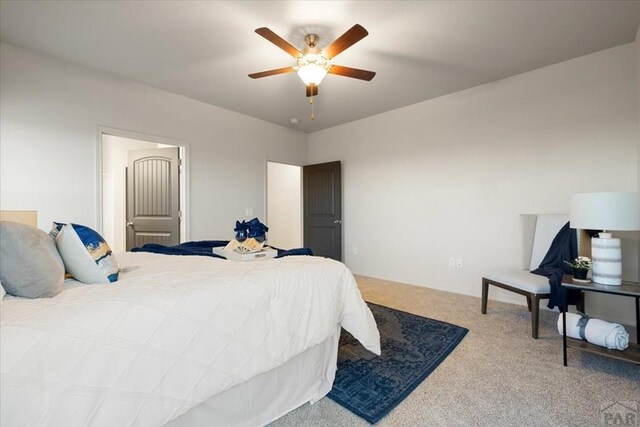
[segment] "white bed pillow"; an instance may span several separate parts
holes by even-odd
[[[108,283],[117,281],[119,270],[118,265],[109,246],[101,236],[94,230],[86,226],[69,223],[61,226],[55,239],[57,247],[65,266],[67,272],[80,282],[89,283]]]
[[[2,286],[2,284],[0,281],[0,303],[4,297],[4,296],[6,293],[6,292]]]

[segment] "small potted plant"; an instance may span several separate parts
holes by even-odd
[[[573,270],[573,279],[577,281],[588,281],[587,276],[588,272],[592,264],[592,260],[588,257],[584,256],[580,256],[571,262],[565,261]]]

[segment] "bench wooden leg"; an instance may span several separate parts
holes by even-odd
[[[531,309],[532,331],[532,336],[534,339],[538,339],[539,319],[539,310],[540,296],[536,294],[532,294],[526,299],[531,300]]]
[[[489,285],[487,281],[483,277],[482,284],[482,295],[481,312],[482,314],[486,314],[487,310],[488,290]]]
[[[502,283],[487,279],[483,277],[482,282],[481,314],[486,314],[487,310],[488,295],[489,285],[493,285],[511,292],[514,292],[527,298],[527,305],[531,314],[532,336],[534,339],[538,339],[539,331],[539,315],[540,309],[539,307],[541,299],[546,299],[551,296],[547,293],[537,294],[525,291]]]

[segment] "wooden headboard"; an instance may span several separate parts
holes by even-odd
[[[0,212],[0,221],[10,221],[37,227],[37,211],[28,210],[12,211],[4,210]]]

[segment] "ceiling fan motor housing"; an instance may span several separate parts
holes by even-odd
[[[306,86],[306,97],[310,97],[317,96],[318,94],[318,86],[314,84],[310,84]]]
[[[311,48],[312,48],[316,47],[317,43],[319,40],[319,36],[316,34],[310,33],[305,36],[305,43]]]

